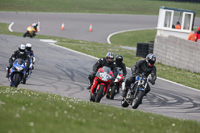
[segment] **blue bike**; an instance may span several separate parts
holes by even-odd
[[[22,81],[23,83],[26,82],[26,78],[25,74],[26,76],[26,70],[25,72],[26,68],[26,62],[22,59],[18,58],[20,59],[16,59],[13,64],[12,69],[11,67],[9,75],[10,85],[12,87],[17,87]]]

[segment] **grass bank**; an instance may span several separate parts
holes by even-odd
[[[36,0],[38,1],[32,0],[1,0],[0,3],[0,11],[15,11],[20,12],[18,11],[31,12],[64,12],[91,13],[102,13],[123,14],[131,14],[152,15],[158,15],[158,13],[160,6],[164,6],[173,8],[177,8],[191,10],[195,11],[197,14],[197,16],[200,16],[200,12],[199,3],[183,2],[166,1],[158,0],[83,0],[51,0]]]
[[[195,121],[184,120],[180,120],[159,115],[137,111],[115,108],[117,107],[108,106],[90,102],[82,101],[75,99],[71,99],[64,97],[56,95],[31,91],[27,90],[0,86],[0,133],[23,133],[27,132],[34,133],[61,133],[72,132],[74,133],[79,132],[86,133],[90,132],[101,133],[120,133],[125,132],[129,133],[133,132],[164,133],[172,132],[187,133],[198,133],[200,129],[200,123]]]
[[[110,41],[115,43],[109,45],[107,44],[102,44],[100,43],[83,41],[57,37],[53,37],[41,35],[37,34],[36,38],[51,39],[58,41],[58,43],[57,44],[74,50],[94,56],[100,58],[105,56],[108,51],[114,52],[116,56],[118,54],[119,54],[123,55],[124,59],[124,63],[125,62],[127,67],[130,67],[137,62],[140,58],[136,57],[136,51],[120,48],[120,46],[132,46],[132,45],[136,46],[137,42],[148,42],[154,40],[155,34],[156,34],[155,30],[147,30],[143,31],[135,31],[126,33],[118,34],[115,36],[113,36]],[[195,73],[188,71],[160,64],[161,63],[156,63],[157,69],[157,74],[159,77],[167,79],[178,83],[198,89],[200,89],[200,73]],[[8,24],[0,23],[0,34],[23,36],[23,33],[19,33],[15,32],[12,33],[8,31]],[[130,40],[125,42],[124,40]],[[134,38],[133,41],[132,40],[131,42],[132,38]],[[121,38],[121,40],[118,39]]]

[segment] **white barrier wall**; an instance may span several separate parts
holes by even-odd
[[[200,42],[194,42],[179,38],[178,38],[171,36],[168,37],[156,36],[154,46],[154,53],[157,57],[157,62],[159,62],[163,64],[171,66],[182,69],[188,70],[192,72],[200,72]]]

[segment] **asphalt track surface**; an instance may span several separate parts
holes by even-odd
[[[97,58],[93,57],[52,44],[40,41],[39,39],[34,39],[4,35],[0,35],[0,84],[9,86],[9,82],[5,77],[6,73],[5,69],[8,64],[8,59],[21,43],[32,43],[36,58],[35,68],[31,77],[25,85],[20,84],[18,88],[26,88],[30,90],[52,93],[68,97],[75,98],[82,100],[89,101],[89,93],[86,89],[88,82],[87,76],[92,71],[92,65],[96,62]],[[14,31],[25,32],[26,27],[33,22],[40,20],[41,24],[41,30],[39,34],[58,36],[77,39],[100,42],[105,42],[108,35],[117,31],[131,29],[152,28],[156,28],[157,16],[122,15],[88,14],[71,14],[39,13],[12,13],[0,12],[0,22],[4,22],[9,23],[13,22],[15,23],[12,28]],[[160,114],[167,116],[184,119],[195,120],[200,121],[200,91],[192,89],[188,87],[182,86],[163,80],[159,78],[154,86],[151,86],[151,91],[145,98],[144,96],[143,104],[139,106],[138,110]],[[121,96],[117,95],[114,100],[109,100],[104,97],[100,103],[115,106],[121,108]],[[60,27],[63,20],[66,26],[65,31],[60,31]],[[91,22],[95,28],[93,32],[88,31]],[[148,24],[144,20],[149,19]],[[67,27],[66,22],[70,22]],[[130,75],[130,71],[128,68],[128,72]],[[129,106],[128,109],[132,109]]]

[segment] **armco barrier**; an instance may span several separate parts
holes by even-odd
[[[154,53],[157,57],[157,62],[159,62],[163,64],[171,66],[182,69],[188,70],[192,72],[200,72],[200,43],[194,42],[171,36],[168,37],[156,36],[154,44]]]

